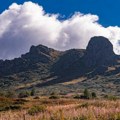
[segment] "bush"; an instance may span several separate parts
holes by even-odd
[[[5,92],[1,91],[0,92],[0,97],[5,97]]]
[[[22,91],[24,92],[20,92],[18,96],[18,98],[23,98],[31,96],[29,95],[31,94],[27,91]]]
[[[21,106],[17,105],[13,105],[5,107],[5,110],[17,110],[21,109]]]
[[[32,99],[40,99],[39,96],[36,96]]]
[[[0,98],[0,111],[14,110],[22,108],[21,107],[20,105],[16,105],[12,99],[6,98]]]
[[[52,95],[48,98],[51,99],[58,99],[60,97],[56,94],[58,93],[53,92],[49,95]]]
[[[118,97],[111,95],[106,95],[103,97],[109,100],[117,100],[118,98]]]
[[[40,106],[34,106],[28,110],[28,114],[30,115],[34,115],[40,112],[45,112],[46,110],[46,106],[42,105]]]
[[[10,98],[15,98],[16,97],[16,93],[13,91],[9,91],[11,90],[8,91],[5,93],[5,97]]]
[[[15,91],[11,90],[6,90],[8,91],[0,91],[0,97],[15,98],[16,96],[16,95]]]
[[[80,99],[82,97],[80,95],[76,95],[72,98],[76,99]]]
[[[78,107],[83,108],[88,108],[89,107],[89,103],[85,102],[87,103],[84,103],[78,106]]]
[[[84,98],[89,99],[91,98],[91,94],[89,93],[88,89],[85,89],[84,92]]]
[[[97,96],[95,92],[92,92],[91,94],[92,98],[96,98]]]
[[[35,94],[35,89],[33,88],[30,93],[31,96],[34,96]]]
[[[55,95],[53,95],[48,98],[50,99],[59,99],[59,96]]]
[[[0,111],[2,111],[13,110],[17,110],[21,109],[21,106],[16,105],[12,105],[10,106],[4,106],[0,107]]]
[[[86,116],[81,116],[79,117],[73,118],[73,120],[88,120]]]
[[[14,102],[14,104],[25,104],[23,103],[27,102],[29,101],[24,99],[18,98],[20,99],[15,99]]]

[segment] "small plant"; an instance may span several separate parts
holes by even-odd
[[[84,103],[78,106],[78,107],[83,108],[88,108],[89,107],[89,103],[85,102],[87,103]]]
[[[96,98],[97,96],[95,92],[92,92],[91,94],[92,98]]]
[[[15,98],[16,97],[16,93],[14,91],[8,90],[10,91],[6,91],[5,96],[5,97],[10,98]]]
[[[106,95],[103,97],[109,100],[117,100],[118,98],[116,96],[110,95]]]
[[[53,95],[48,98],[50,99],[59,99],[59,96],[55,95]]]
[[[46,110],[46,106],[42,105],[40,106],[34,106],[29,109],[28,112],[29,115],[34,115],[40,112],[45,112]]]
[[[0,111],[14,110],[16,110],[21,108],[21,106],[17,104],[17,106],[12,99],[8,98],[0,98]]]
[[[87,117],[83,116],[78,117],[72,119],[74,120],[88,120]]]
[[[40,99],[39,96],[36,96],[32,99]]]
[[[77,94],[78,95],[76,95],[72,98],[76,99],[80,99],[81,97],[81,96]]]
[[[35,94],[35,89],[33,88],[30,93],[31,96],[34,96]]]
[[[29,101],[24,99],[23,99],[19,98],[14,100],[14,104],[26,104],[24,103]]]
[[[91,95],[89,91],[87,90],[89,89],[85,89],[84,92],[84,98],[89,99],[91,98]]]
[[[4,91],[0,91],[0,97],[5,97],[5,92]]]
[[[56,93],[52,92],[50,97],[48,98],[51,99],[59,99],[59,97]]]
[[[30,96],[30,93],[27,91],[22,91],[24,92],[20,92],[18,96],[18,98],[24,98]]]

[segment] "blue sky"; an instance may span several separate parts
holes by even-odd
[[[100,18],[99,23],[106,27],[107,26],[120,26],[120,17],[119,13],[120,9],[120,0],[31,0],[31,1],[39,4],[43,6],[46,12],[53,13],[59,13],[63,15],[67,15],[65,16],[68,17],[76,11],[79,11],[86,14],[86,13],[90,13],[98,15]],[[8,8],[8,6],[14,2],[18,3],[23,3],[26,1],[24,0],[0,0],[0,12],[1,12]]]
[[[42,44],[55,49],[60,50],[67,50],[73,48],[85,49],[88,44],[89,40],[94,36],[103,36],[109,39],[112,44],[113,44],[114,50],[116,54],[120,54],[120,17],[119,12],[120,0],[63,0],[31,0],[30,2],[22,0],[0,0],[0,13],[2,13],[0,16],[0,59],[11,59],[19,56],[29,51],[30,46]],[[57,16],[59,13],[61,16]],[[11,4],[16,3],[18,4]]]

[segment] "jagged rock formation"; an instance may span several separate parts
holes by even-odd
[[[103,86],[105,84],[109,84],[109,82],[114,85],[114,89],[115,93],[119,93],[120,92],[116,90],[120,87],[120,80],[118,80],[119,76],[120,68],[120,56],[116,55],[113,51],[113,47],[109,40],[104,37],[101,36],[97,37],[93,37],[88,44],[86,50],[78,49],[73,49],[65,51],[58,51],[47,47],[42,45],[34,46],[31,47],[29,52],[23,55],[22,54],[20,58],[16,58],[12,60],[0,60],[0,88],[4,89],[15,86],[15,89],[24,89],[31,88],[34,86],[38,87],[38,89],[41,89],[41,87],[46,86],[67,82],[84,77],[87,79],[81,82],[74,88],[77,89],[79,85],[79,87],[90,86],[95,89],[98,84],[98,83]],[[101,79],[97,78],[98,74],[100,76],[104,76],[103,80],[107,76],[111,76],[113,77],[108,78],[104,80],[106,83],[102,84],[102,82],[100,83]],[[24,86],[25,83],[25,87],[22,88],[18,86]],[[107,81],[105,81],[105,80],[109,79],[111,80]],[[100,86],[100,90],[102,89]],[[96,79],[96,81],[93,80]]]
[[[46,70],[48,69],[48,71],[60,76],[64,74],[66,77],[67,75],[72,73],[72,75],[76,73],[79,75],[84,74],[89,71],[92,71],[92,69],[96,68],[96,69],[101,67],[102,66],[106,66],[113,65],[115,64],[118,57],[118,56],[114,54],[113,50],[113,46],[109,41],[108,39],[100,36],[101,37],[95,37],[91,38],[90,42],[89,42],[86,50],[73,49],[63,52],[58,51],[47,47],[42,45],[35,46],[31,46],[30,51],[19,58],[16,58],[13,60],[0,61],[0,76],[11,75],[17,73],[31,70],[35,70],[39,69],[40,71],[44,71],[44,69],[45,65],[47,68],[45,68]],[[102,71],[102,69],[99,70]]]
[[[47,67],[49,66],[56,60],[61,53],[61,52],[55,50],[42,45],[37,45],[39,46],[33,46],[31,47],[29,52],[23,55],[19,58],[15,58],[14,60],[9,60],[1,61],[0,64],[0,76],[11,75],[17,73],[31,70],[40,69],[44,71],[44,69],[48,69],[43,67],[45,66]]]
[[[90,42],[88,44],[84,57],[85,65],[88,67],[97,67],[103,65],[115,64],[114,63],[117,57],[113,51],[113,46],[108,39],[100,36],[101,37],[95,37],[91,38]]]

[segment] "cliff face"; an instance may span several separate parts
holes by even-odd
[[[107,70],[108,66],[110,66],[116,64],[117,60],[119,56],[115,55],[115,53],[113,51],[113,46],[110,41],[106,38],[101,36],[97,37],[94,37],[90,40],[86,49],[87,50],[70,50],[65,52],[56,63],[55,65],[56,71],[55,69],[56,73],[58,70],[60,76],[64,74],[66,76],[70,76],[74,74],[78,76],[88,74],[86,73],[93,71],[94,69],[94,73],[92,74],[98,74],[103,73]]]
[[[86,67],[95,67],[103,65],[115,64],[114,63],[117,57],[113,51],[113,46],[107,38],[101,37],[93,37],[88,44],[84,57],[84,59]]]

